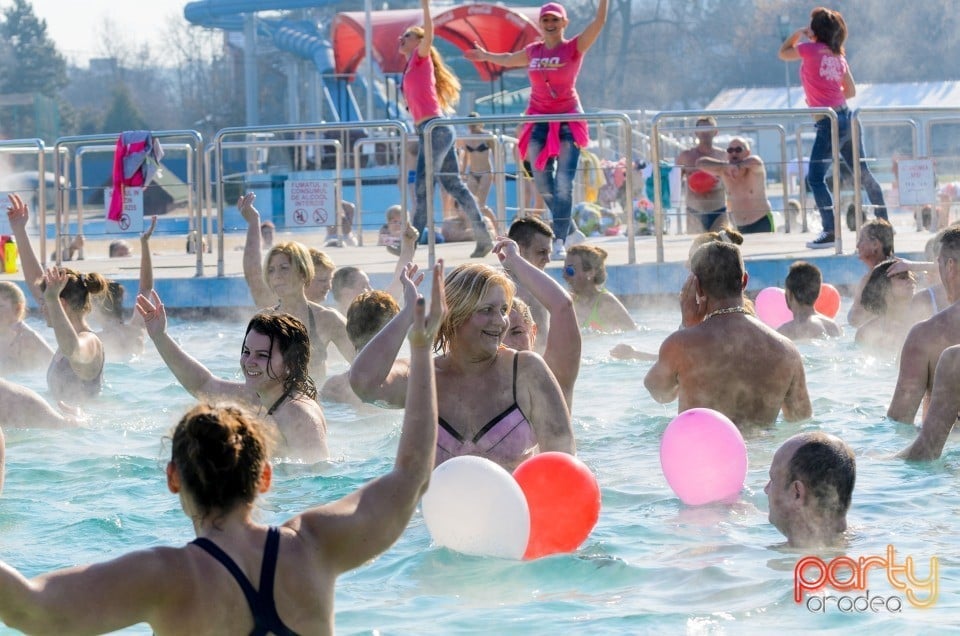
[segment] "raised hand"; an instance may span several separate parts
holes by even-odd
[[[155,290],[151,290],[149,300],[144,294],[139,294],[136,303],[136,310],[143,320],[148,334],[152,339],[165,332],[167,321],[164,306]]]
[[[249,191],[238,199],[237,206],[243,218],[246,220],[248,224],[257,224],[259,227],[259,212],[254,206],[256,195]]]
[[[156,214],[151,217],[151,222],[149,227],[141,234],[140,239],[142,245],[146,245],[151,237],[156,228],[158,218]]]
[[[447,311],[444,291],[443,268],[443,259],[438,259],[433,269],[432,293],[429,313],[426,312],[425,301],[422,296],[417,296],[414,305],[414,315],[413,322],[408,333],[409,342],[412,347],[432,346],[434,342]]]
[[[418,266],[412,263],[408,263],[400,274],[400,279],[403,290],[404,308],[414,306],[419,295],[418,288],[424,279],[424,273],[420,272]]]
[[[25,228],[29,217],[28,206],[17,193],[10,193],[8,197],[9,204],[7,208],[7,212],[8,220],[12,228]]]
[[[47,304],[51,304],[59,302],[59,297],[61,293],[66,286],[69,279],[69,276],[64,269],[56,267],[50,267],[43,273],[43,281],[45,284],[44,295],[44,299]]]
[[[508,261],[512,261],[516,258],[520,258],[519,247],[515,241],[507,237],[501,236],[497,236],[495,242],[493,252],[504,266],[509,268]]]

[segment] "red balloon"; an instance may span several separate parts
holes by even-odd
[[[819,296],[814,304],[814,308],[817,312],[826,316],[832,319],[838,314],[840,308],[841,300],[840,294],[836,288],[830,284],[822,284]]]
[[[688,176],[688,186],[691,191],[700,194],[707,194],[715,187],[718,181],[717,177],[705,171],[699,170]]]
[[[545,452],[528,459],[516,468],[513,474],[526,498],[530,513],[530,535],[524,559],[533,559],[556,553],[573,551],[584,542],[598,521],[601,502],[600,490],[595,476],[583,462],[568,454],[560,452]]]

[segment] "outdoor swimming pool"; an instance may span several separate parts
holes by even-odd
[[[574,424],[580,457],[595,471],[602,489],[603,505],[598,526],[578,552],[525,563],[466,556],[433,546],[419,511],[397,544],[377,560],[341,578],[336,595],[337,634],[510,634],[767,633],[795,629],[884,633],[944,630],[960,623],[960,542],[958,538],[960,442],[955,435],[938,462],[914,465],[887,458],[907,444],[914,432],[883,420],[898,371],[893,361],[873,359],[855,348],[851,329],[838,342],[801,345],[816,418],[801,426],[783,423],[748,440],[749,468],[746,487],[737,505],[693,508],[682,506],[662,477],[658,454],[660,434],[676,413],[676,404],[657,405],[641,385],[650,363],[610,360],[608,350],[620,340],[652,352],[679,321],[676,308],[634,311],[644,330],[627,336],[585,336],[583,364],[574,399]],[[8,478],[0,504],[0,557],[29,575],[59,567],[114,557],[128,550],[162,544],[181,545],[193,539],[191,526],[166,488],[163,471],[170,449],[160,441],[191,402],[149,344],[143,360],[108,365],[104,399],[90,407],[88,428],[67,431],[7,430]],[[859,473],[850,516],[850,557],[887,555],[887,545],[894,546],[899,564],[912,555],[918,577],[928,577],[931,557],[939,559],[939,598],[932,609],[917,609],[875,568],[868,573],[870,597],[901,597],[901,611],[842,611],[829,601],[824,613],[793,601],[793,567],[805,553],[782,549],[783,538],[767,521],[766,485],[769,462],[777,446],[796,431],[819,427],[845,438],[857,452]],[[310,504],[333,500],[390,467],[399,433],[400,412],[359,414],[346,407],[326,406],[332,461],[315,470],[287,464],[278,468],[271,493],[261,500],[263,522],[278,523]],[[171,321],[170,331],[194,355],[223,377],[236,377],[242,328],[240,323]],[[43,376],[10,376],[36,389],[44,386]],[[143,624],[124,633],[148,634]],[[330,364],[334,373],[346,368],[342,361]],[[837,554],[819,553],[826,562]]]

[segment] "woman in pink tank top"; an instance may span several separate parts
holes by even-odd
[[[844,45],[847,37],[847,28],[841,13],[822,7],[812,10],[810,26],[798,30],[784,41],[779,51],[779,58],[785,61],[801,60],[800,77],[808,105],[812,107],[829,107],[836,112],[841,159],[849,168],[853,168],[851,125],[851,112],[845,100],[856,96],[856,86],[845,57]],[[825,180],[833,155],[830,118],[819,116],[816,122],[816,139],[811,150],[807,180],[816,202],[822,220],[822,231],[816,239],[807,243],[807,247],[812,249],[831,248],[835,245],[835,219],[833,199]],[[866,164],[861,140],[859,149],[861,179],[877,218],[888,219],[882,189]]]
[[[542,39],[514,52],[495,53],[487,51],[475,43],[475,48],[464,53],[468,60],[488,62],[506,67],[527,67],[531,85],[530,101],[525,113],[531,115],[583,113],[575,85],[584,55],[597,39],[605,23],[608,0],[599,0],[594,20],[578,35],[569,40],[564,38],[564,31],[569,23],[564,7],[557,2],[548,2],[540,8],[539,23]],[[522,128],[519,141],[520,154],[531,163],[535,184],[551,213],[554,235],[552,259],[561,261],[565,256],[565,240],[570,230],[573,184],[576,174],[580,151],[589,141],[586,121],[526,123]]]
[[[432,44],[434,35],[428,0],[421,0],[424,26],[407,28],[399,39],[399,52],[408,59],[401,82],[404,98],[414,121],[419,140],[415,179],[415,194],[416,204],[413,224],[420,234],[422,242],[426,242],[427,198],[433,195],[434,185],[426,183],[425,144],[424,126],[432,120],[443,117],[459,99],[460,83],[443,61],[437,50]],[[435,178],[454,199],[471,221],[477,246],[470,257],[485,257],[493,248],[493,239],[483,220],[477,201],[460,177],[459,164],[454,147],[455,131],[452,125],[442,125],[431,128],[429,141],[432,152],[432,167]]]

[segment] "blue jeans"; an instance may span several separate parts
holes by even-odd
[[[573,204],[573,184],[577,169],[581,149],[576,146],[568,124],[564,123],[560,129],[560,148],[558,157],[551,157],[542,171],[534,169],[532,174],[537,188],[551,214],[554,234],[557,239],[565,240],[570,231],[571,215]],[[536,158],[545,145],[549,124],[542,122],[533,125],[527,152],[527,157],[531,164],[535,164]]]
[[[835,233],[834,215],[832,194],[826,184],[827,169],[832,160],[831,128],[829,118],[825,117],[816,122],[816,137],[811,152],[807,180],[814,197],[821,216],[823,231],[830,233]],[[869,202],[875,206],[875,217],[886,219],[887,215],[882,189],[866,163],[861,139],[859,147],[861,184],[867,191]],[[853,171],[853,160],[850,110],[845,108],[837,112],[840,151],[839,155],[847,166]]]
[[[454,150],[455,132],[452,125],[440,125],[431,130],[431,142],[434,178],[452,197],[472,222],[475,232],[481,228],[484,233],[477,233],[478,243],[487,232],[476,200],[460,178],[458,161]],[[428,189],[426,181],[426,170],[423,129],[421,124],[417,129],[420,144],[417,160],[415,180],[415,211],[413,222],[421,237],[426,237],[424,230],[427,224],[427,205]],[[429,189],[432,197],[434,188],[432,183]]]

